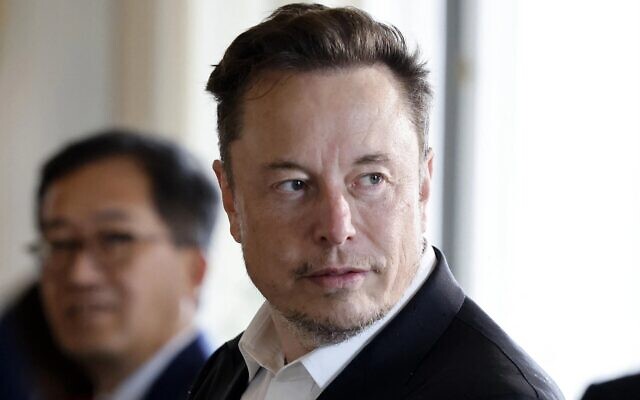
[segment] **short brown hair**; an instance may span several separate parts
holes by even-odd
[[[227,49],[222,59],[210,75],[206,90],[214,95],[218,104],[217,109],[220,155],[229,180],[232,185],[229,145],[240,136],[243,97],[249,87],[262,72],[269,70],[298,71],[304,72],[313,70],[382,64],[387,66],[398,80],[405,93],[412,120],[418,134],[419,143],[425,155],[427,151],[428,114],[432,91],[427,81],[428,70],[419,59],[419,50],[409,53],[404,37],[396,27],[383,24],[374,20],[369,14],[356,8],[331,8],[318,4],[299,4],[286,5],[277,9],[267,19],[238,36]]]

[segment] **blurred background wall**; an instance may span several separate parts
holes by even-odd
[[[444,249],[463,287],[555,378],[569,399],[578,398],[588,382],[640,370],[639,336],[640,276],[640,30],[640,3],[633,0],[513,0],[506,2],[483,0],[325,1],[326,5],[356,5],[372,13],[376,18],[397,25],[429,62],[436,95],[430,139],[437,156],[434,196],[430,209],[429,238]],[[172,138],[193,150],[207,169],[218,154],[213,100],[202,90],[209,74],[231,40],[284,2],[272,0],[135,0],[0,0],[0,309],[38,272],[35,264],[24,252],[25,244],[35,238],[32,197],[40,162],[67,140],[107,126],[118,125],[146,130]],[[245,326],[262,300],[245,275],[239,247],[230,239],[224,216],[217,228],[199,322],[221,342],[234,336]]]

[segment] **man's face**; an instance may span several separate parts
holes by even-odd
[[[84,360],[104,359],[125,360],[134,365],[143,361],[152,354],[178,331],[190,323],[191,314],[185,313],[192,305],[196,282],[191,275],[196,250],[178,248],[172,243],[167,226],[157,214],[152,203],[149,180],[130,158],[114,157],[92,163],[54,182],[46,191],[41,211],[44,239],[53,246],[49,260],[44,262],[41,280],[44,308],[56,339],[63,349],[72,356]]]
[[[376,66],[292,74],[272,73],[264,76],[245,96],[241,137],[230,145],[234,187],[230,188],[219,163],[215,164],[234,238],[241,243],[248,272],[253,282],[273,307],[288,319],[312,330],[339,332],[356,331],[381,316],[398,301],[414,274],[420,259],[432,161],[421,158],[416,132],[408,117],[407,107],[394,77],[385,67]]]

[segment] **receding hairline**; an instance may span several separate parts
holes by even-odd
[[[233,143],[242,138],[244,127],[245,104],[250,101],[259,99],[267,95],[279,85],[295,76],[311,74],[314,75],[329,76],[356,70],[367,69],[371,69],[380,71],[388,77],[388,81],[396,91],[403,111],[414,129],[416,135],[423,136],[424,132],[422,128],[417,126],[413,122],[411,101],[408,95],[408,91],[403,82],[389,66],[382,62],[370,63],[355,63],[347,65],[319,67],[306,69],[291,69],[269,68],[261,71],[254,76],[250,76],[249,80],[241,89],[241,93],[237,101],[236,108],[237,128],[233,140],[228,143],[230,152]],[[230,165],[225,167],[230,171]]]

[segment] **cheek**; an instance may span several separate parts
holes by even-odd
[[[392,193],[375,202],[363,203],[356,206],[357,211],[353,217],[360,226],[360,231],[366,234],[371,241],[384,243],[401,241],[406,237],[415,232],[413,228],[420,224],[421,216],[417,195],[410,196],[408,193],[400,193],[396,195]]]
[[[175,300],[182,289],[182,280],[176,270],[179,266],[174,264],[169,255],[159,255],[155,257],[148,257],[136,264],[122,280],[123,284],[120,290],[123,308],[122,312],[128,323],[140,330],[157,328],[163,319],[167,323],[172,320],[173,316],[176,312]]]
[[[250,212],[244,214],[242,229],[242,249],[248,275],[254,284],[266,298],[272,298],[292,289],[295,284],[292,275],[294,270],[299,267],[304,256],[304,228],[298,221],[298,217],[293,212],[285,213],[256,207]]]
[[[54,326],[54,329],[59,329],[63,323],[62,312],[62,302],[64,301],[58,289],[58,285],[45,279],[43,279],[40,284],[41,300],[42,306],[45,312],[45,314],[50,323]]]
[[[244,209],[241,220],[241,227],[243,238],[243,245],[249,253],[271,254],[282,259],[287,259],[289,251],[298,247],[297,242],[303,238],[307,229],[306,225],[310,219],[307,212],[303,207],[287,206],[280,204],[271,204],[268,200],[254,204],[248,204]]]

